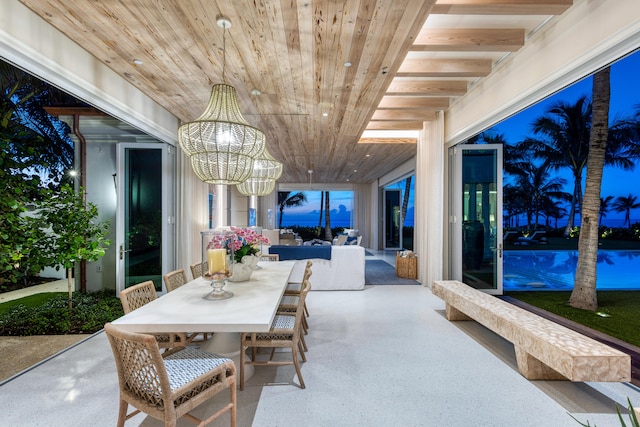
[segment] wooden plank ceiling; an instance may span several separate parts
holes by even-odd
[[[212,85],[223,81],[237,88],[241,109],[249,123],[265,132],[268,150],[285,165],[281,183],[306,183],[312,169],[314,183],[369,183],[416,155],[415,137],[396,132],[421,129],[424,121],[434,120],[435,112],[448,109],[474,82],[490,74],[494,63],[522,47],[528,35],[551,17],[562,13],[572,5],[572,0],[182,0],[109,0],[24,0],[20,1],[184,122],[196,119],[206,107]],[[228,17],[233,24],[226,32],[223,52],[223,30],[215,24],[219,14]],[[365,130],[385,132],[370,135]]]

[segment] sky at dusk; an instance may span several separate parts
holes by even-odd
[[[637,52],[614,63],[611,68],[611,86],[610,121],[632,116],[640,107],[640,81],[638,77],[640,69],[640,53]],[[491,128],[504,135],[509,143],[515,143],[529,136],[533,120],[543,115],[550,106],[559,101],[572,103],[585,94],[591,100],[592,84],[592,78],[589,77],[575,83],[550,97],[536,104]],[[633,171],[624,171],[618,168],[604,167],[601,195],[603,198],[610,195],[615,197],[633,195],[640,197],[640,166],[636,166]],[[573,180],[571,173],[558,173],[567,180],[566,191],[572,192]],[[623,218],[625,214],[612,211],[607,214],[604,222]],[[632,223],[636,221],[640,222],[640,210],[631,211]],[[586,177],[586,170],[582,175]]]

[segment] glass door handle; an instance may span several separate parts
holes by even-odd
[[[119,250],[119,259],[122,260],[124,259],[124,254],[128,252],[131,252],[131,250],[126,250],[124,249],[124,245],[120,245]]]

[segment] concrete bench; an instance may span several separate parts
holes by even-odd
[[[631,360],[629,355],[617,350],[549,320],[457,281],[433,281],[432,293],[446,302],[446,318],[451,321],[462,320],[474,320],[506,339],[514,344],[517,364],[520,373],[529,380],[568,380],[576,382],[629,382],[631,378]]]

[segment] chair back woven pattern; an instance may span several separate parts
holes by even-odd
[[[195,421],[201,421],[201,425],[207,424],[226,411],[231,411],[231,425],[235,426],[236,418],[235,365],[232,360],[210,353],[205,352],[193,347],[188,347],[163,358],[153,335],[135,333],[122,330],[107,322],[105,330],[113,351],[120,385],[121,411],[118,425],[136,412],[126,416],[126,405],[131,404],[139,410],[164,421],[166,425],[176,425],[175,420],[185,415]],[[225,388],[231,388],[231,402],[204,421],[192,417],[187,413]],[[124,410],[122,414],[122,402],[126,402]]]
[[[187,278],[184,269],[178,269],[166,274],[163,278],[168,293],[182,286],[187,283]]]
[[[202,277],[203,271],[209,270],[208,269],[208,263],[206,260],[204,263],[200,262],[201,263],[196,263],[191,265],[190,268],[193,278],[194,279],[198,279],[196,278]]]
[[[115,332],[105,327],[114,355],[122,392],[128,394],[138,400],[159,410],[164,410],[164,400],[169,394],[163,394],[163,390],[170,391],[169,381],[166,372],[159,372],[157,366],[162,363],[162,356],[153,336],[138,334],[134,334],[122,331]]]
[[[121,291],[120,297],[124,312],[126,314],[158,298],[155,288],[155,286],[152,281],[147,281],[142,283],[132,286]]]

